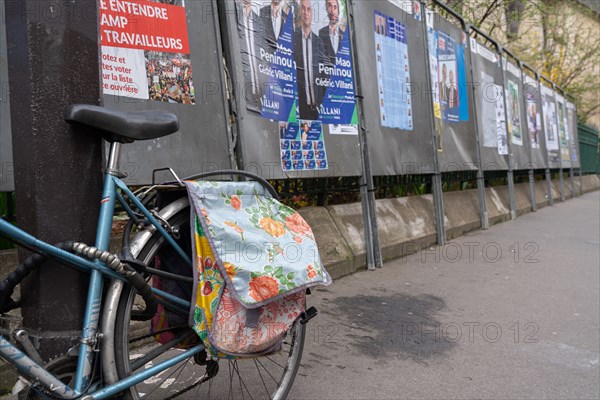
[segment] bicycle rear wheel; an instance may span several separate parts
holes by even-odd
[[[131,388],[122,397],[126,399],[226,399],[285,399],[291,388],[300,363],[305,337],[305,326],[298,323],[287,333],[282,349],[279,353],[259,358],[230,360],[222,359],[207,362],[203,352],[198,356],[190,358]],[[181,353],[186,348],[200,343],[195,333],[187,325],[188,310],[169,311],[169,320],[177,322],[160,332],[163,344],[156,340],[157,333],[150,332],[150,322],[138,322],[131,318],[137,308],[136,292],[131,288],[126,286],[121,295],[117,309],[115,332],[115,358],[118,377],[122,379]],[[149,239],[140,252],[138,258],[150,267],[159,267],[164,270],[171,268],[180,272],[182,261],[161,235],[155,234]],[[189,206],[167,221],[179,234],[178,242],[187,253],[191,252]]]

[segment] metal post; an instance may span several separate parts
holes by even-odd
[[[574,172],[573,168],[570,168],[570,174],[571,192],[571,198],[575,198],[576,196],[575,184],[574,177]]]
[[[436,223],[437,243],[440,245],[444,245],[446,241],[445,222],[445,218],[443,200],[443,192],[438,151],[438,140],[436,132],[435,117],[431,119],[431,129],[434,164],[434,173],[432,177],[432,187],[434,203]],[[423,38],[426,51],[426,86],[432,91],[431,96],[427,96],[432,113],[434,116],[433,93],[433,82],[431,82],[431,78],[429,58],[429,51],[427,19],[427,11],[425,2],[421,0],[421,8],[425,13],[425,18],[422,18]]]
[[[513,158],[512,133],[509,128],[509,123],[508,118],[505,118],[507,122],[506,125],[506,129],[509,149],[508,158],[508,171],[507,175],[509,194],[509,200],[511,220],[516,219],[517,214],[516,205],[514,183]],[[506,85],[506,67],[503,52],[501,46],[498,46],[498,51],[500,58],[503,80],[503,86]],[[505,113],[508,111],[507,97],[505,93],[503,98]]]
[[[101,166],[101,139],[66,124],[62,118],[65,106],[72,103],[84,103],[97,104],[99,100],[98,18],[95,2],[63,0],[52,1],[51,6],[40,8],[45,3],[38,0],[5,0],[8,52],[9,80],[12,84],[11,101],[12,136],[19,226],[28,232],[49,243],[71,240],[93,243],[102,182]],[[86,277],[55,262],[48,262],[22,284],[21,293],[26,293],[22,305],[23,324],[34,337],[32,342],[40,344],[41,355],[45,360],[67,350],[78,340],[87,283]],[[40,331],[52,333],[53,338],[35,337]],[[23,250],[20,254],[21,260],[27,255]]]
[[[549,168],[547,168],[545,172],[546,180],[547,183],[548,203],[549,206],[553,206],[554,202],[553,198],[552,185],[551,177],[551,173]]]
[[[531,208],[532,212],[536,212],[537,210],[537,202],[535,188],[535,177],[533,169],[530,169],[529,172],[530,192],[531,204]]]
[[[381,252],[377,220],[376,204],[374,190],[373,179],[370,166],[368,146],[364,115],[364,110],[362,104],[362,92],[359,68],[356,52],[352,51],[357,105],[359,117],[359,139],[361,151],[361,156],[362,174],[360,183],[361,187],[361,199],[363,210],[363,216],[365,227],[365,240],[367,255],[367,267],[370,269],[383,266],[383,260]],[[356,43],[356,31],[354,28],[354,13],[351,2],[347,2],[349,19],[348,26],[352,39],[352,43]]]
[[[477,174],[477,181],[478,197],[480,209],[480,213],[481,229],[485,230],[489,229],[489,220],[487,208],[485,185],[485,174],[484,174],[481,150],[480,134],[477,121],[478,121],[478,116],[476,88],[475,82],[476,82],[473,66],[473,61],[469,65],[472,82],[473,100],[474,118],[476,122],[476,133],[475,137],[476,141],[476,161],[478,165]],[[471,40],[468,40],[468,53],[472,55]],[[469,36],[470,32],[466,32]]]
[[[582,197],[584,193],[583,180],[583,172],[581,167],[579,168],[579,172],[580,190],[580,194]]]

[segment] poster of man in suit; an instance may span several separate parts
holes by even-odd
[[[244,73],[243,87],[245,92],[247,109],[258,113],[265,118],[280,121],[296,118],[319,121],[328,125],[357,124],[356,109],[350,39],[346,29],[347,19],[346,0],[235,0],[242,66]]]

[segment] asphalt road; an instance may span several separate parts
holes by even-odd
[[[443,247],[434,247],[403,259],[388,262],[378,271],[366,271],[342,278],[326,289],[315,291],[309,299],[321,312],[308,326],[308,334],[302,365],[290,396],[294,399],[600,399],[600,192],[595,192],[524,216],[516,220],[493,226],[487,231],[478,231],[457,239]]]

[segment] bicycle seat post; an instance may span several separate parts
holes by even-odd
[[[122,144],[118,142],[111,142],[110,145],[109,155],[107,164],[106,173],[114,176],[121,177],[125,175],[120,170],[120,164],[121,148]]]

